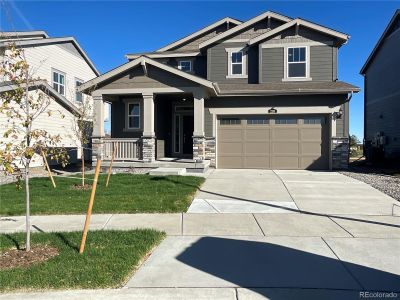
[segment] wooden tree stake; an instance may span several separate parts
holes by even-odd
[[[116,143],[114,146],[112,157],[112,159],[111,159],[109,167],[108,172],[106,183],[106,187],[108,187],[110,177],[112,169],[113,162],[115,158],[116,152],[118,148],[118,144]]]
[[[82,254],[84,250],[85,246],[86,239],[92,211],[96,190],[101,164],[101,160],[99,157],[97,160],[94,178],[89,202],[84,227],[79,253]]]
[[[47,160],[46,156],[43,151],[42,149],[41,152],[41,153],[45,163],[49,176],[52,182],[54,188],[56,188],[56,185],[53,177],[49,166]]]

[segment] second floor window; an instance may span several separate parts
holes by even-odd
[[[237,52],[232,52],[231,55],[231,75],[242,75],[244,74],[243,69],[243,52],[241,51]]]
[[[303,78],[307,77],[307,68],[306,51],[306,47],[298,47],[294,48],[288,48],[287,59],[287,77],[290,78]]]
[[[53,87],[56,91],[62,95],[65,95],[65,74],[62,73],[57,71],[53,71]]]
[[[192,61],[188,60],[189,61],[179,61],[178,65],[178,69],[183,71],[186,72],[191,72],[192,70]]]
[[[81,92],[75,91],[75,101],[79,103],[82,103],[83,101],[83,94]],[[80,80],[75,80],[75,88],[77,89],[83,82]]]

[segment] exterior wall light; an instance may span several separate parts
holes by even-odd
[[[271,107],[268,111],[268,113],[272,113],[270,114],[274,113],[273,114],[277,113],[277,109],[276,109],[272,107],[272,109]]]

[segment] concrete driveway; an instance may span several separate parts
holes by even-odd
[[[295,213],[299,211],[323,214],[390,215],[394,204],[399,202],[364,183],[335,172],[330,172],[297,170],[293,171],[281,170],[234,170],[218,169],[211,173],[198,193],[187,213]]]

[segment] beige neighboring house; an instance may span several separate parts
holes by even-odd
[[[59,114],[53,114],[51,117],[44,113],[35,121],[34,126],[43,129],[54,135],[59,133],[62,137],[62,146],[68,148],[72,163],[81,157],[80,149],[77,149],[80,145],[79,141],[74,137],[73,129],[73,115],[77,113],[81,104],[85,101],[93,102],[92,97],[77,91],[77,87],[84,82],[99,76],[99,73],[93,63],[78,43],[73,37],[49,37],[45,31],[28,31],[26,32],[0,32],[0,60],[3,56],[5,50],[10,43],[15,43],[17,47],[24,49],[25,56],[27,61],[30,66],[30,70],[34,78],[41,79],[34,85],[30,86],[31,93],[47,93],[54,99],[49,106],[47,110],[56,111],[60,111],[66,118],[61,118]],[[3,139],[4,126],[7,121],[5,115],[0,115],[0,138]],[[38,155],[34,157],[31,166],[35,167],[43,165],[43,159]],[[6,91],[13,88],[6,80],[0,83],[0,92]]]
[[[116,166],[124,167],[141,166],[154,167],[167,165],[203,171],[209,167],[224,168],[297,169],[334,169],[347,168],[349,155],[349,102],[353,93],[358,92],[359,88],[338,79],[338,50],[349,41],[350,35],[300,18],[293,18],[268,11],[246,21],[226,17],[180,39],[152,52],[127,54],[127,62],[83,84],[79,89],[93,96],[96,115],[104,116],[104,102],[111,103],[111,137],[105,137],[103,122],[95,122],[93,136],[93,148],[96,154],[101,154],[106,162],[110,159],[114,143],[119,145]]]

